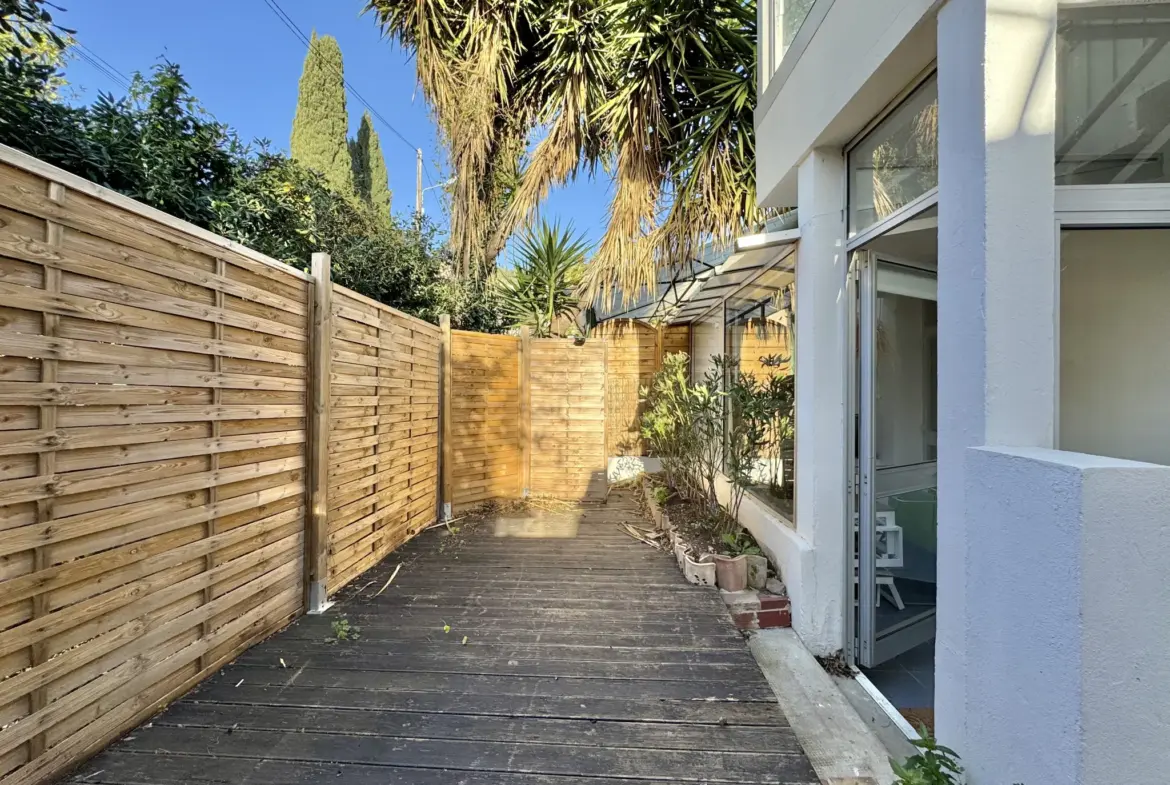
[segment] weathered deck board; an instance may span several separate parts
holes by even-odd
[[[78,785],[186,785],[202,783],[385,785],[600,785],[627,782],[763,783],[802,785],[818,780],[717,594],[685,584],[668,558],[622,534],[613,524],[639,516],[632,500],[616,492],[605,507],[532,516],[522,537],[493,536],[517,528],[515,515],[485,521],[452,537],[422,536],[341,593],[339,605],[323,617],[307,617],[242,656],[178,703],[81,768],[70,781]],[[335,641],[331,624],[342,616],[361,631],[357,640]],[[375,596],[400,560],[404,565],[394,583]],[[563,536],[545,539],[531,536],[543,529]]]

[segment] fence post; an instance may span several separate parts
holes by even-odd
[[[529,326],[522,326],[520,331],[519,348],[519,378],[518,382],[520,422],[519,433],[521,452],[521,497],[526,498],[530,495],[531,477],[531,416],[530,393],[531,333]]]
[[[453,440],[451,436],[452,340],[450,316],[444,313],[440,318],[441,338],[440,353],[440,464],[439,505],[440,519],[445,521],[452,519],[453,485]]]
[[[328,447],[331,381],[332,291],[330,255],[315,252],[312,256],[313,295],[311,304],[310,343],[311,358],[310,407],[308,414],[308,483],[309,509],[306,541],[307,611],[311,614],[323,613],[331,604],[328,600]]]

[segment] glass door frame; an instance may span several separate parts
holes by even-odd
[[[877,492],[876,487],[876,418],[878,265],[884,263],[912,267],[887,254],[860,248],[850,254],[847,283],[849,339],[847,382],[849,387],[849,450],[851,470],[846,482],[849,505],[849,527],[847,535],[849,584],[847,597],[851,604],[846,620],[847,644],[846,650],[852,664],[872,667],[935,636],[936,610],[926,611],[921,618],[908,619],[903,627],[879,640],[877,622],[878,595],[876,553]],[[897,649],[893,654],[885,653],[891,648]]]

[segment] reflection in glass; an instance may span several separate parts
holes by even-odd
[[[874,423],[876,580],[877,588],[876,630],[878,639],[904,628],[934,612],[936,593],[937,509],[937,289],[935,273],[879,261],[876,272],[877,286],[875,346]]]
[[[852,236],[885,218],[938,185],[938,105],[937,80],[933,77],[915,91],[856,146],[849,152],[849,232]]]
[[[760,279],[727,303],[726,353],[737,373],[751,375],[758,387],[761,402],[769,413],[765,435],[753,475],[755,495],[778,512],[791,523],[795,521],[794,365],[793,358],[795,316],[793,306],[793,274],[790,269],[775,268],[766,272]]]
[[[779,19],[779,29],[781,33],[781,45],[779,49],[779,58],[782,59],[792,43],[804,22],[815,0],[775,0],[775,6]]]
[[[1170,45],[1170,2],[1060,7],[1058,20],[1057,69],[1056,184],[1061,185],[1085,185],[1170,182]]]

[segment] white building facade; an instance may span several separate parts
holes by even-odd
[[[756,120],[759,200],[768,208],[797,208],[798,229],[785,235],[795,293],[792,311],[796,394],[794,503],[781,511],[750,495],[740,516],[780,567],[793,601],[793,626],[814,654],[844,651],[884,693],[915,685],[927,689],[934,721],[937,738],[959,751],[975,785],[1166,782],[1170,752],[1170,372],[1170,3],[1033,0],[768,0],[760,5],[760,94]],[[722,350],[732,311],[727,307],[709,325],[693,324],[695,360]]]

